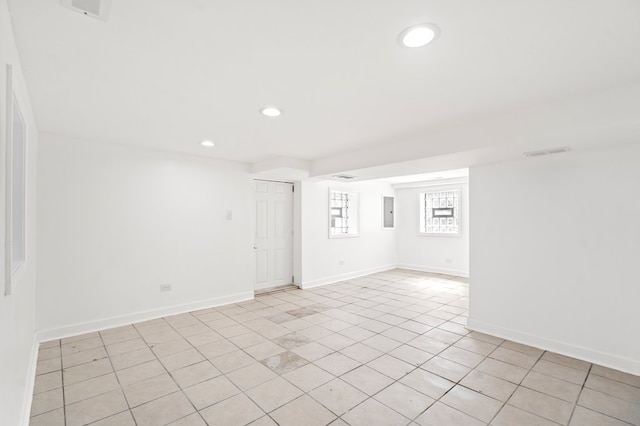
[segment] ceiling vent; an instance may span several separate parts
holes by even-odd
[[[556,148],[552,148],[544,150],[534,151],[525,152],[524,155],[527,157],[536,157],[549,155],[563,153],[570,151],[570,147],[560,147]]]
[[[84,15],[93,17],[101,20],[106,21],[110,10],[111,0],[61,0],[63,6],[70,9],[78,12]]]
[[[356,179],[356,176],[347,175],[343,174],[338,174],[340,175],[333,175],[332,177],[337,179],[344,180],[351,180]]]

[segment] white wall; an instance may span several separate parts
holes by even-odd
[[[39,166],[38,213],[40,263],[38,269],[37,325],[43,339],[68,335],[171,313],[240,300],[253,297],[252,229],[253,225],[253,183],[246,165],[82,141],[42,134]],[[171,283],[174,291],[160,293],[159,285]],[[233,220],[225,219],[225,210],[233,210]]]
[[[398,266],[403,268],[469,277],[469,188],[468,179],[462,179],[446,185],[413,186],[407,187],[395,186],[396,194],[396,215]],[[460,205],[461,221],[460,236],[455,237],[445,236],[427,236],[419,234],[419,193],[460,188]]]
[[[640,375],[640,289],[637,264],[640,259],[640,144],[605,150],[577,152],[472,168],[470,172],[473,236],[471,243],[470,327],[474,329],[591,361]]]
[[[36,171],[38,136],[27,90],[16,49],[6,0],[0,0],[0,243],[0,351],[0,425],[27,424],[29,412],[37,347],[34,340],[35,324],[36,248]],[[6,125],[6,63],[13,64],[13,73],[14,87],[27,127],[26,212],[26,261],[13,277],[13,289],[11,296],[4,296],[5,187],[5,168],[6,160],[4,148]]]
[[[301,219],[302,241],[302,287],[307,288],[392,268],[397,265],[396,252],[395,230],[382,230],[382,195],[393,195],[393,190],[389,184],[369,182],[342,184],[338,182],[324,182],[303,181],[301,185],[301,200],[302,210]],[[359,223],[360,232],[358,237],[336,238],[328,238],[328,206],[329,188],[341,190],[355,191],[359,193],[360,218]]]

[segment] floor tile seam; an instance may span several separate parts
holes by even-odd
[[[602,412],[586,406],[579,403],[583,390],[586,388],[592,391],[597,392],[610,397],[627,403],[631,403],[631,402],[609,394],[602,392],[598,390],[586,387],[586,378],[576,401],[576,407],[574,407],[574,411],[577,406],[581,407],[605,416],[615,419],[624,423],[631,424],[625,420]],[[591,367],[589,371],[591,371]],[[573,417],[573,411],[572,414]]]
[[[584,387],[593,390],[597,390],[584,385],[580,385],[570,381],[544,373],[538,371],[534,371],[532,366],[532,368],[527,374],[524,379],[531,373],[535,373],[542,376],[563,382],[565,384],[576,386],[580,387],[579,395]],[[535,390],[539,392],[546,393],[539,390],[529,387],[525,385],[521,384],[521,386],[527,387],[528,389]],[[562,400],[569,402],[573,401],[568,401],[558,397],[555,397]],[[554,396],[549,394],[547,395]],[[586,384],[586,378],[585,381]],[[588,379],[588,374],[587,377]]]
[[[608,414],[600,412],[592,408],[577,404],[575,408],[579,407],[588,411],[601,415],[610,419],[612,419],[625,425],[633,426],[637,426],[639,423],[631,423],[625,420],[618,418],[612,416]],[[571,414],[573,419],[573,415],[575,411]]]
[[[393,383],[386,387],[375,394],[370,396],[367,394],[367,398],[345,412],[345,413],[338,417],[342,420],[348,423],[345,419],[341,418],[346,415],[351,411],[362,405],[367,401],[372,400],[378,403],[391,410],[405,419],[408,420],[409,425],[413,420],[405,415],[399,412],[395,409],[389,406],[383,402],[373,398],[379,393],[393,384]],[[428,406],[431,407],[433,403]]]
[[[497,415],[504,407],[506,404],[506,402],[500,401],[494,398],[472,389],[466,386],[461,383],[474,369],[470,369],[472,370],[468,372],[449,389],[438,398],[434,402],[430,407],[425,410],[413,419],[412,420],[414,421],[421,415],[437,402],[439,402],[445,405],[450,408],[455,410],[465,415],[473,418],[482,422],[486,424],[490,424]],[[496,412],[493,416],[491,420],[488,422],[477,417],[464,412],[455,407],[452,406],[441,400],[451,391],[458,386],[460,386],[466,389],[497,401],[502,405]]]
[[[134,340],[137,338],[141,338],[144,340],[143,336],[139,334],[138,335],[138,336],[125,339],[121,341],[116,342],[107,344],[105,342],[105,349],[107,345],[108,346],[116,344],[123,343],[133,340]]]
[[[193,415],[194,414],[197,414],[201,419],[204,423],[205,425],[209,425],[209,424],[204,418],[200,412],[200,410],[196,410],[195,413],[193,413],[193,412],[186,415],[177,419],[173,420],[169,423],[166,425],[169,425],[178,421],[186,418]],[[134,417],[134,420],[137,426],[137,422]],[[132,413],[132,418],[135,416]]]
[[[31,411],[33,406],[33,398],[32,401],[32,405],[29,415],[30,419],[36,416],[42,415],[56,410],[62,408],[63,412],[63,420],[66,426],[66,406],[65,402],[64,381],[64,369],[62,365],[62,353],[60,356],[60,363],[61,381],[62,385],[61,388],[57,388],[53,390],[61,389],[62,399],[62,407],[58,407],[36,415],[31,415]],[[58,343],[61,352],[61,340],[59,340]],[[47,372],[43,374],[48,374]]]
[[[500,412],[506,403],[498,400],[489,396],[469,388],[461,383],[470,373],[476,370],[472,369],[466,373],[457,381],[455,382],[445,377],[433,372],[427,370],[422,368],[423,364],[418,368],[420,368],[429,373],[435,375],[444,379],[455,384],[438,398],[431,398],[435,400],[428,408],[424,410],[415,417],[412,421],[416,422],[416,419],[431,408],[436,402],[440,402],[445,405],[461,413],[471,417],[479,420],[486,424],[490,424],[478,418],[470,415],[461,411],[454,407],[453,407],[440,400],[446,395],[453,389],[457,386],[463,387],[473,392],[479,393],[479,394],[500,402],[502,405],[500,409],[496,412],[496,416]],[[513,391],[517,390],[517,386]]]
[[[62,356],[62,352],[60,349],[60,354],[58,355],[47,358],[42,358],[39,356],[38,355],[37,362],[51,360],[49,359],[61,358]],[[39,347],[38,351],[42,350]],[[50,349],[52,348],[47,348]]]
[[[544,391],[531,387],[522,383],[518,386],[518,388],[522,388],[542,394],[559,400],[575,406],[577,403],[581,390],[580,391],[575,401],[570,401],[559,397],[548,393]],[[566,383],[573,384],[569,382],[568,382],[564,382]],[[580,386],[575,384],[574,384],[576,386]],[[548,376],[546,377],[550,377],[552,376]]]
[[[113,373],[117,380],[118,379],[113,366],[109,355],[105,348],[105,353],[107,353],[106,357],[102,358],[95,359],[81,364],[77,364],[67,368],[71,368],[89,364],[93,362],[99,361],[104,359],[108,359],[111,367],[112,371],[87,379],[65,385],[64,382],[64,375],[65,369],[64,364],[61,369],[63,380],[63,399],[66,408],[66,397],[65,393],[66,388],[97,378],[106,376]],[[69,406],[86,400],[97,396],[103,395],[114,390],[114,389],[89,397],[86,397],[82,399],[69,404]],[[102,342],[102,338],[100,337],[100,338]],[[91,350],[97,348],[92,348]],[[118,383],[120,385],[119,380]],[[104,342],[103,345],[104,348]]]
[[[564,378],[553,376],[549,374],[538,371],[534,371],[540,374],[551,377],[579,386],[584,386],[588,378],[593,365],[590,362],[590,366],[586,373],[587,373],[582,381],[582,384],[569,381],[564,379]],[[554,362],[547,359],[542,359],[542,355],[531,368],[530,371],[533,371],[533,369],[540,361],[544,361],[552,364],[556,366],[567,368],[574,370],[581,373],[585,373],[585,370],[575,369],[577,368],[570,367],[566,365]],[[549,352],[545,350],[542,354]]]
[[[435,399],[415,389],[410,386],[400,382],[402,379],[420,368],[421,367],[417,366],[401,377],[396,379],[390,377],[392,380],[392,382],[372,395],[366,395],[369,397],[357,405],[364,403],[367,399],[373,399],[378,402],[382,404],[386,407],[394,411],[399,414],[405,418],[409,419],[409,423],[413,421],[420,415],[425,411],[429,409],[436,401]],[[397,410],[383,402],[376,399],[375,400],[375,396],[379,394],[386,389],[392,386],[397,383],[404,386],[408,387],[414,391],[431,399],[434,400],[426,409],[419,413],[416,417],[412,419],[403,414],[398,412]],[[350,383],[345,381],[347,384],[356,387]],[[349,373],[344,373],[341,377]],[[366,394],[364,391],[360,390],[362,392]],[[413,366],[415,364],[409,364]],[[366,365],[365,363],[361,365]],[[377,359],[380,357],[376,358]],[[371,362],[374,360],[370,361]],[[388,377],[390,376],[385,376]]]
[[[306,392],[280,375],[278,377],[270,379],[246,391],[241,391],[242,395],[243,394],[255,404],[264,414],[268,415],[279,409],[300,398],[307,394]],[[280,378],[288,384],[292,385],[298,390],[302,392],[301,394],[290,400],[268,411],[261,407],[257,400],[251,397],[248,392],[249,391],[263,385],[272,380],[278,379],[276,378]]]
[[[497,346],[499,347],[503,347],[508,350],[529,356],[533,357],[537,355],[532,354],[516,348],[512,348],[504,347],[505,343],[514,343],[518,345],[526,347],[530,347],[541,352],[538,357],[538,361],[543,360],[553,362],[543,358],[544,354],[548,352],[547,350],[536,348],[532,346],[507,339],[503,339],[502,338],[503,342]],[[569,367],[572,368],[574,367]]]
[[[346,409],[348,410],[344,412],[346,413],[338,414],[331,409],[322,402],[314,397],[311,393],[320,387],[323,386],[332,381],[333,380],[330,381],[317,387],[310,391],[304,394],[306,395],[312,399],[312,400],[320,405],[327,410],[332,414],[338,419],[342,419],[342,416],[350,411],[352,408]],[[353,386],[347,382],[343,381],[345,380],[339,379],[342,381],[348,385]],[[333,422],[337,419],[333,419],[332,422]],[[340,377],[336,377],[337,380]],[[367,397],[365,400],[368,399]]]
[[[203,410],[207,408],[211,407],[221,402],[229,399],[239,394],[243,394],[249,398],[245,390],[239,388],[230,378],[229,380],[228,374],[232,373],[246,367],[241,367],[230,371],[226,373],[224,373],[217,368],[213,364],[210,359],[203,354],[197,347],[188,342],[192,347],[194,349],[208,362],[216,368],[216,370],[220,372],[220,376],[217,376],[213,378],[223,377],[231,383],[239,392],[235,394],[208,406],[202,408]],[[176,384],[185,397],[193,407],[199,414],[202,417],[199,410],[195,407],[195,405],[188,396],[185,392],[181,385],[176,382]],[[252,359],[256,359],[241,348],[236,345],[227,338],[223,338],[236,347]],[[201,383],[203,383],[206,381],[200,381],[200,382],[192,384],[190,387],[194,386]],[[221,356],[227,355],[232,352],[228,352],[228,353],[220,355]],[[256,360],[256,362],[262,364],[260,360]],[[162,360],[158,360],[161,364],[162,364]],[[194,365],[202,361],[198,362],[190,365]],[[208,423],[205,419],[205,423],[209,424]],[[263,412],[265,411],[260,408]],[[180,368],[185,368],[184,366]],[[170,376],[172,374],[169,372]],[[212,378],[207,380],[214,379]],[[170,325],[172,328],[174,327]],[[262,384],[267,382],[263,382]],[[216,330],[211,329],[214,331]],[[172,377],[173,380],[173,376]]]
[[[198,346],[197,346],[193,344],[185,338],[185,341],[199,354],[207,361],[210,363],[223,375],[225,374],[216,367],[215,366],[207,356],[203,353],[201,351]],[[211,343],[215,343],[220,341],[221,340],[225,340],[227,341],[234,346],[253,359],[255,359],[254,357],[247,353],[241,348],[237,345],[229,340],[230,339],[226,337],[221,335],[223,339],[203,344],[205,345]],[[219,334],[216,330],[209,326],[198,318],[195,318],[199,321],[206,326],[211,329],[211,331],[215,332]],[[198,361],[188,366],[184,366],[179,369],[184,368],[185,368],[199,363],[204,361]],[[170,324],[169,325],[172,329],[178,333],[179,333],[177,329],[175,328]],[[220,355],[218,356],[224,356],[234,351],[231,351]],[[163,366],[166,369],[159,358],[158,360]],[[175,353],[185,352],[186,350],[184,351],[177,352]],[[180,389],[182,389],[180,385],[178,385]],[[223,313],[223,315],[225,315],[226,316],[227,315]],[[205,333],[201,333],[199,334],[203,334]],[[155,353],[154,351],[154,355],[156,355]],[[179,370],[178,368],[176,371]],[[172,355],[174,354],[169,354]]]
[[[539,359],[535,359],[537,360],[529,367],[509,361],[504,359],[496,358],[492,356],[495,351],[496,350],[500,348],[500,346],[497,348],[484,358],[490,358],[496,361],[499,361],[509,365],[527,370],[527,373],[530,372],[537,363]]]
[[[29,422],[31,422],[34,418],[47,415],[52,413],[58,410],[63,410],[63,416],[64,414],[64,408],[63,406],[61,407],[57,407],[46,411],[41,413],[31,415],[31,411],[29,417]]]
[[[517,384],[513,390],[509,395],[504,401],[500,401],[502,404],[500,408],[495,414],[492,418],[490,422],[486,424],[491,424],[507,405],[508,402],[522,385],[521,384]],[[471,370],[474,371],[476,370]],[[510,383],[512,382],[507,382]],[[487,396],[489,395],[484,395]]]
[[[190,342],[186,339],[184,340],[190,345],[192,349],[196,350],[202,357],[219,371],[221,375],[223,374],[211,361],[204,353],[202,353],[198,346],[196,346]],[[202,346],[206,345],[210,343],[215,343],[221,340],[225,340],[240,350],[242,350],[236,345],[227,338],[222,335],[223,339],[203,344]],[[159,357],[155,353],[151,348],[150,348],[154,355],[163,367],[166,368]],[[189,365],[181,367],[175,370],[176,371],[205,361],[199,361]],[[168,356],[176,354],[187,351],[188,349],[185,350],[166,355]],[[233,352],[231,351],[218,356],[223,356]],[[176,383],[181,390],[182,388],[176,381]],[[168,373],[173,377],[169,371],[167,370]],[[212,331],[217,332],[213,328]],[[177,330],[173,329],[177,332]]]
[[[640,389],[640,381],[638,386],[607,376],[598,373],[591,370],[588,376],[591,375],[606,379],[622,384],[638,389]],[[622,372],[623,374],[627,374],[634,377],[639,377],[630,373],[626,373]],[[591,365],[594,366],[593,362]],[[604,366],[599,366],[602,367]]]
[[[584,387],[590,390],[601,393],[610,397],[615,398],[619,400],[631,403],[635,402],[626,398],[611,393],[608,393],[608,391],[604,389],[598,389],[587,385],[586,380],[585,383]],[[616,383],[624,385],[626,385],[625,383],[620,382],[616,382]],[[640,390],[637,395],[640,396]],[[588,377],[587,375],[587,381],[588,379],[589,375]],[[628,386],[632,387],[630,386],[632,385],[627,385]]]
[[[65,387],[66,388],[89,381],[95,379],[104,377],[113,374],[117,381],[118,381],[118,385],[120,389],[124,389],[120,383],[118,379],[117,375],[115,371],[111,371],[111,372],[104,374],[99,375],[82,381],[80,382],[73,383]],[[111,392],[118,389],[111,389],[101,392],[101,393],[90,396],[86,396],[81,399],[68,404],[68,405],[72,405],[90,398],[106,394],[107,393]]]
[[[91,332],[85,333],[75,336],[63,337],[64,338],[57,339],[60,343],[60,349],[62,349],[62,346],[70,345],[71,344],[84,341],[93,338],[98,337],[96,336],[91,336],[91,334],[96,333],[100,334],[99,333],[99,331],[95,331]],[[78,338],[82,336],[86,336],[81,339],[74,340],[66,342],[63,341],[66,340],[70,338]]]
[[[558,425],[565,426],[569,424],[570,424],[571,419],[571,415],[565,424],[561,423],[557,421],[541,415],[540,414],[530,410],[529,409],[517,406],[508,401],[504,404],[509,406],[533,415],[537,417],[541,418],[547,421]],[[572,413],[573,413],[573,409],[575,409],[575,403],[572,409]]]
[[[122,386],[119,381],[119,379],[115,373],[115,370],[111,361],[109,354],[107,352],[107,359],[108,359],[112,369],[112,372],[96,377],[101,377],[113,373],[115,377],[119,387],[119,389],[114,389],[86,398],[82,399],[71,404],[69,406],[75,405],[87,400],[93,398],[104,395],[111,392],[119,391],[125,401],[127,405],[127,410],[123,410],[95,420],[90,423],[95,423],[126,411],[131,411],[131,408],[124,394]],[[67,406],[65,402],[64,409],[64,416],[65,426],[67,423],[67,417],[66,408]],[[99,332],[98,335],[104,347],[104,341],[102,340],[102,336]],[[67,399],[66,398],[63,391],[63,398]],[[63,370],[63,378],[64,376],[64,368]],[[106,347],[105,350],[106,353]]]
[[[366,363],[362,363],[358,360],[354,360],[354,361],[359,363],[360,365],[343,373],[339,376],[336,377],[344,381],[341,377],[362,366],[364,366],[371,362],[375,361],[375,360],[380,358],[385,355],[391,356],[392,357],[398,360],[406,363],[412,366],[413,367],[411,371],[407,373],[403,376],[397,379],[391,377],[389,378],[393,380],[387,387],[391,386],[396,383],[400,381],[403,378],[410,374],[419,369],[421,369],[421,366],[417,366],[414,364],[401,359],[393,355],[389,352],[384,352],[379,356],[371,360]],[[372,398],[378,393],[387,388],[385,386],[385,388],[381,390],[375,394],[368,398]],[[386,331],[385,329],[384,331],[376,333],[373,334],[375,335],[381,335],[382,332]],[[347,356],[349,355],[342,354],[342,355],[352,359],[354,359],[350,357]],[[382,404],[393,410],[393,408],[392,407],[388,407],[385,403]],[[345,383],[347,383],[352,386],[351,384],[345,381]],[[422,394],[422,392],[415,390],[418,392]],[[321,369],[323,367],[317,366]],[[430,396],[423,394],[424,395],[428,397]],[[340,419],[341,418],[343,417],[339,415]],[[409,386],[411,389],[416,390],[414,389]],[[390,377],[388,376],[385,375],[385,377]],[[432,355],[432,357],[430,359],[434,357]],[[403,345],[406,344],[405,342]],[[376,371],[378,370],[373,369]],[[328,373],[332,374],[331,372]],[[430,406],[433,405],[432,403]],[[335,351],[338,352],[340,351]],[[373,367],[368,367],[371,368]],[[405,417],[407,416],[402,416]],[[410,421],[412,420],[411,418]]]
[[[496,361],[502,362],[511,366],[517,367],[526,370],[527,372],[521,380],[516,384],[520,385],[524,379],[533,369],[542,358],[544,351],[537,357],[535,362],[529,368],[514,364],[513,363],[496,358],[490,356],[500,348],[502,348],[502,344],[508,340],[504,340],[504,342],[499,345],[495,348],[488,354],[484,358],[489,358]],[[521,353],[523,352],[515,351]]]
[[[571,423],[570,422],[576,407],[577,407],[579,399],[586,382],[587,374],[581,386],[579,394],[574,402],[568,401],[549,394],[536,389],[534,389],[520,383],[516,391],[521,387],[532,391],[558,400],[572,405],[572,410],[567,424]],[[539,416],[556,423],[554,420],[546,418],[521,407],[517,407],[514,405],[510,405],[525,411],[526,411]],[[540,374],[560,380],[562,379],[555,377],[536,372],[536,373]],[[574,383],[565,381],[565,382],[576,385],[578,385]],[[543,354],[548,351],[544,351],[540,358],[541,360]],[[533,371],[533,367],[529,372]]]
[[[75,364],[65,367],[64,362],[64,357],[61,357],[61,365],[62,369],[66,369],[75,367],[88,364],[92,362],[93,362],[104,359],[109,357],[109,355],[106,350],[107,349],[103,347],[105,350],[105,356],[98,358],[92,359],[88,361]],[[88,351],[93,350],[99,348],[92,348],[94,349],[89,349]],[[82,351],[85,352],[87,352],[86,351]],[[82,352],[77,352],[80,353]]]
[[[94,420],[89,423],[83,425],[89,426],[101,421],[108,419],[114,416],[119,415],[125,412],[130,412],[131,414],[131,409],[126,409],[121,411],[120,411],[98,419]],[[65,426],[66,424],[66,417],[65,419]],[[133,415],[130,416],[133,418]],[[134,422],[135,424],[135,420],[134,418]]]
[[[160,399],[176,393],[180,393],[188,402],[192,407],[194,411],[199,413],[199,411],[185,393],[183,388],[178,384],[176,380],[173,376],[164,365],[156,353],[152,349],[147,343],[147,346],[153,355],[155,359],[169,376],[176,386],[178,391],[168,393],[168,394],[159,397],[145,402],[133,408],[137,408],[158,400]],[[121,391],[130,410],[135,423],[138,423],[133,413],[133,409],[130,405],[129,402],[124,393],[124,389],[121,384]],[[162,317],[166,324],[167,324],[175,331],[176,331],[174,327],[167,321]],[[159,377],[158,375],[153,377]],[[146,381],[144,380],[138,383]]]
[[[116,373],[116,371],[110,356],[107,351],[107,358],[111,367],[112,371],[114,374],[116,378],[116,380],[120,388],[120,393],[121,393],[124,400],[127,405],[128,411],[130,412],[131,416],[134,420],[134,422],[137,426],[137,422],[133,414],[132,409],[126,396],[124,392],[124,388],[121,384],[120,379]],[[103,343],[104,345],[104,341],[101,333],[98,333]],[[120,413],[115,413],[117,414],[112,414],[115,415]],[[105,346],[105,350],[106,352],[106,348]],[[111,416],[106,417],[107,418]],[[135,325],[134,328],[135,330]]]

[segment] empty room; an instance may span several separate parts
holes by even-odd
[[[209,0],[0,0],[0,341],[0,426],[420,425],[571,426],[640,425],[640,286],[636,269],[640,254],[640,3],[634,0],[473,0],[231,1]]]

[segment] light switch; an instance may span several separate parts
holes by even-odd
[[[226,210],[226,220],[232,220],[232,215],[233,217],[232,211],[233,210]]]

